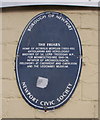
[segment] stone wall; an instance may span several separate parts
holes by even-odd
[[[5,118],[97,118],[98,116],[98,9],[94,8],[77,7],[51,6],[37,6],[33,7],[28,7],[8,8],[4,8],[3,11],[0,15],[2,14],[2,28],[0,28],[0,31],[2,31],[2,43],[0,43],[0,47],[2,44],[2,61],[1,58],[2,64],[2,75],[0,78],[2,79],[3,91],[2,89],[3,94],[2,98],[3,106],[2,117]],[[63,13],[71,19],[75,25],[79,33],[81,40],[83,52],[83,63],[81,75],[80,80],[76,89],[70,100],[63,106],[53,111],[47,112],[42,111],[35,109],[28,105],[22,97],[19,91],[16,80],[15,71],[15,58],[16,48],[21,34],[24,28],[31,18],[40,13],[45,11],[54,11]]]
[[[1,15],[2,11],[1,9],[0,12],[0,57],[1,55],[0,60],[0,107],[1,105],[0,110],[0,118],[3,118],[1,117],[2,115],[2,13]]]

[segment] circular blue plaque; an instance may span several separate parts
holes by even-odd
[[[81,70],[82,64],[82,49],[79,36],[77,31],[74,25],[70,19],[68,17],[61,13],[55,12],[44,12],[32,18],[25,28],[20,38],[16,52],[16,63],[15,67],[16,71],[16,75],[19,88],[23,97],[26,101],[28,103],[32,106],[39,109],[46,110],[50,110],[55,109],[61,106],[67,102],[73,93],[77,85],[79,78]]]

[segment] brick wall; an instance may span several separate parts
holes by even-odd
[[[1,27],[3,39],[2,40],[2,73],[3,93],[3,112],[2,117],[5,118],[97,118],[98,116],[98,10],[96,9],[91,8],[65,7],[50,6],[48,7],[44,6],[40,7],[36,6],[38,7],[27,7],[11,8],[7,8],[3,9],[2,16],[2,30]],[[83,51],[83,65],[80,80],[76,89],[73,95],[69,101],[63,106],[53,111],[47,112],[41,111],[33,108],[26,103],[22,97],[19,91],[16,80],[14,68],[15,53],[19,38],[24,28],[31,18],[38,14],[39,13],[46,11],[55,11],[63,13],[71,19],[77,28],[78,31],[81,39]]]

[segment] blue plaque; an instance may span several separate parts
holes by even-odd
[[[79,36],[77,31],[74,25],[70,19],[68,17],[61,13],[55,12],[44,12],[32,18],[31,20],[25,28],[20,38],[16,52],[16,64],[15,66],[17,82],[21,93],[23,97],[26,101],[28,103],[32,106],[39,109],[46,110],[52,110],[57,108],[61,106],[67,102],[72,95],[77,85],[79,78],[81,70],[82,64],[82,49]]]

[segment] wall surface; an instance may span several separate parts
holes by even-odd
[[[1,58],[3,57],[0,57],[0,107],[1,105],[0,110],[0,118],[3,118],[1,117],[2,115],[2,59]],[[2,31],[1,33],[2,29],[2,13],[1,15],[2,11],[1,9],[0,12],[0,56],[2,56],[2,43],[1,45],[2,41]]]
[[[2,30],[1,27],[3,39],[2,40],[2,73],[3,93],[3,113],[2,117],[5,118],[97,118],[98,116],[98,11],[97,9],[89,8],[68,7],[46,6],[38,6],[34,7],[25,7],[11,8],[7,8],[3,9],[2,16]],[[63,106],[53,111],[47,112],[42,111],[35,109],[28,105],[22,97],[20,93],[17,85],[15,73],[14,68],[15,70],[14,64],[15,66],[15,55],[16,49],[19,39],[20,36],[24,28],[31,18],[40,13],[46,11],[55,11],[63,13],[71,19],[75,25],[79,33],[81,39],[83,52],[83,63],[81,75],[80,80],[76,89],[70,100]]]

